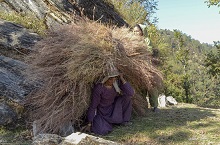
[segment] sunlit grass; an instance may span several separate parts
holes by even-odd
[[[42,36],[45,35],[45,31],[47,28],[46,24],[45,24],[43,19],[40,19],[36,18],[36,16],[29,14],[30,15],[25,15],[23,16],[22,14],[18,13],[6,13],[0,12],[0,18],[5,20],[19,24],[23,26],[28,29],[30,29],[34,32],[37,33]]]
[[[113,132],[103,138],[127,144],[152,144],[165,145],[169,144],[188,145],[192,145],[197,144],[201,145],[212,144],[216,144],[216,145],[220,144],[220,114],[219,110],[215,109],[207,109],[198,107],[194,105],[186,104],[181,104],[175,107],[168,107],[163,109],[158,113],[154,113],[149,111],[147,117],[142,118],[140,117],[135,117],[132,119],[133,125],[129,127],[118,127],[114,128]]]
[[[168,107],[163,109],[158,113],[154,113],[149,110],[146,117],[133,117],[132,119],[133,125],[125,127],[121,126],[115,126],[113,132],[105,136],[101,136],[102,138],[114,141],[119,143],[126,144],[161,145],[220,145],[220,110],[216,109],[211,109],[199,107],[191,104],[181,104],[174,107]],[[30,136],[30,132],[24,127],[18,127],[14,129],[9,129],[5,127],[0,127],[0,144],[4,142],[11,143],[18,143],[28,144],[32,142]]]

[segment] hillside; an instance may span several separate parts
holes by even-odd
[[[193,39],[188,35],[184,33],[179,30],[169,31],[171,30],[158,30],[160,38],[158,43],[159,55],[160,59],[162,60],[159,68],[163,73],[165,77],[164,84],[165,82],[165,94],[173,96],[180,102],[184,102],[193,103],[202,106],[210,107],[219,108],[220,101],[218,96],[220,92],[218,74],[214,75],[210,73],[211,66],[207,66],[207,63],[211,56],[216,56],[213,58],[219,58],[217,50],[218,45],[215,46],[204,43],[201,43],[197,40]],[[219,63],[214,64],[218,70]],[[188,92],[186,95],[186,91]]]

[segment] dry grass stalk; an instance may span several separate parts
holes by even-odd
[[[30,68],[27,72],[33,80],[39,80],[42,82],[42,86],[29,95],[26,105],[30,108],[29,112],[31,121],[37,120],[37,122],[41,132],[58,133],[63,124],[69,121],[72,121],[74,125],[80,124],[82,120],[80,118],[86,113],[90,100],[91,89],[93,85],[103,79],[106,69],[106,64],[111,60],[125,76],[128,81],[132,84],[138,94],[141,94],[141,90],[149,90],[154,86],[161,86],[162,78],[159,71],[150,63],[151,57],[144,42],[143,38],[136,36],[127,28],[118,28],[108,26],[95,22],[84,21],[77,24],[66,25],[56,31],[48,33],[47,37],[40,41],[35,47],[35,52],[30,54],[27,60],[30,64]],[[144,114],[138,103],[136,103],[134,107],[136,114]],[[141,100],[141,95],[136,95],[138,102]],[[141,107],[145,107],[145,105],[141,105]]]
[[[147,96],[143,96],[137,93],[132,97],[132,107],[133,105],[132,113],[137,116],[146,116],[147,114],[147,108],[149,107],[148,104],[147,100],[143,97],[145,97]]]

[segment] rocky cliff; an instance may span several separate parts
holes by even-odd
[[[98,20],[104,23],[111,23],[120,26],[127,25],[125,21],[115,12],[113,6],[108,5],[108,4],[101,0],[15,0],[17,1],[11,0],[1,0],[0,3],[0,12],[4,12],[9,13],[15,12],[20,13],[24,15],[29,15],[27,14],[33,15],[40,19],[44,19],[46,24],[50,27],[53,25],[58,24],[69,23],[73,21],[76,15],[79,16],[83,16],[83,15],[93,20]]]

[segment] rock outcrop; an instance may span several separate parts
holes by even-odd
[[[0,55],[16,59],[20,59],[26,55],[24,54],[26,54],[31,51],[32,47],[35,43],[41,39],[41,37],[37,34],[32,32],[20,25],[13,23],[0,19]]]
[[[45,23],[50,29],[59,24],[69,23],[75,21],[76,16],[85,16],[90,19],[95,21],[98,20],[102,22],[103,23],[110,23],[119,26],[127,25],[127,23],[115,12],[113,7],[108,4],[107,4],[102,0],[15,0],[17,1],[9,0],[2,0],[4,1],[0,1],[0,12],[12,13],[15,12],[20,13],[24,15],[30,15],[35,16],[40,19],[44,19]]]
[[[2,20],[0,20],[0,95],[1,99],[0,104],[0,114],[1,114],[0,125],[8,124],[15,120],[19,115],[14,109],[16,108],[10,108],[11,106],[6,102],[13,102],[22,105],[22,102],[25,97],[31,90],[34,86],[30,84],[25,77],[23,71],[27,68],[27,64],[23,63],[23,58],[32,50],[32,46],[42,38],[37,34],[33,33],[27,29],[17,24],[16,24]]]

